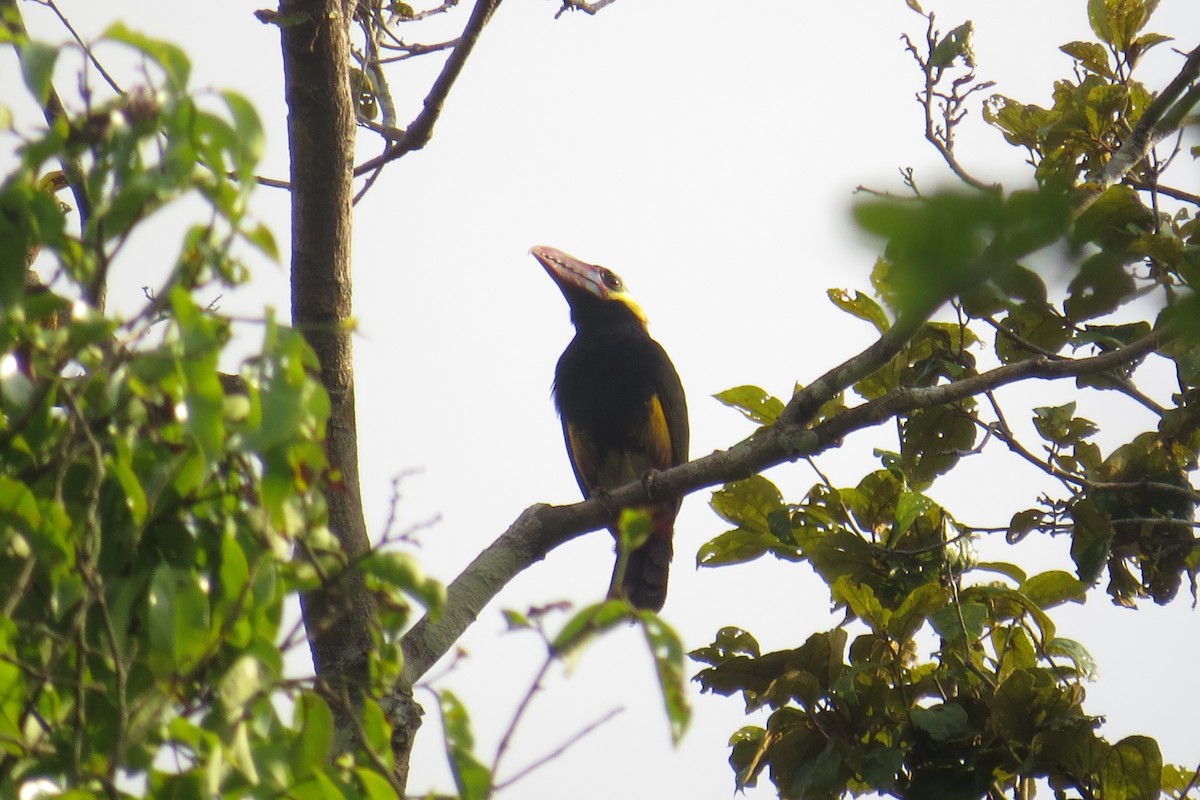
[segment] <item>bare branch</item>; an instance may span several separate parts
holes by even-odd
[[[924,135],[959,179],[978,190],[995,190],[996,186],[977,179],[963,167],[954,154],[954,129],[966,116],[965,102],[971,95],[994,86],[994,81],[976,82],[973,68],[952,82],[949,92],[938,89],[947,68],[933,63],[933,54],[938,44],[939,33],[935,28],[935,14],[923,15],[928,21],[923,53],[906,34],[902,37],[907,49],[922,70],[925,84],[917,99],[924,112]],[[940,122],[934,114],[940,108]]]
[[[526,767],[510,778],[493,786],[497,792],[510,787],[539,768],[565,753],[568,749],[624,711],[624,707],[617,707],[586,726],[557,748]]]
[[[1176,188],[1161,185],[1156,183],[1152,185],[1144,181],[1131,177],[1127,177],[1126,182],[1132,187],[1141,191],[1153,192],[1170,197],[1177,200],[1200,206],[1200,195],[1195,194]]]
[[[562,0],[562,6],[555,15],[556,20],[564,13],[568,11],[582,11],[592,16],[605,7],[617,1],[615,0],[594,0],[594,2],[588,2],[585,0]]]
[[[426,97],[421,111],[408,127],[401,139],[390,144],[381,155],[369,160],[355,168],[353,175],[359,177],[375,170],[382,165],[400,158],[409,152],[421,149],[428,143],[435,123],[440,115],[444,102],[485,26],[501,0],[478,0],[458,41]]]

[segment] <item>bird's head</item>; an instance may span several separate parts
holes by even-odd
[[[602,266],[586,263],[556,248],[541,245],[531,248],[530,253],[544,268],[562,292],[571,309],[572,321],[577,325],[592,319],[606,318],[611,319],[632,318],[645,328],[648,319],[640,306],[629,294],[622,279],[614,272]]]

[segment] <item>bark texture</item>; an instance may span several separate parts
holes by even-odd
[[[350,273],[352,184],[355,123],[349,76],[349,27],[354,0],[280,0],[280,13],[291,166],[292,214],[291,296],[293,325],[301,330],[319,358],[322,380],[332,403],[326,445],[329,461],[340,477],[326,493],[331,527],[351,561],[370,547],[362,510],[358,465],[351,336],[346,324],[351,316],[352,285]],[[373,608],[359,572],[349,571],[301,600],[317,675],[334,700],[340,743],[348,746],[349,717],[368,682]]]

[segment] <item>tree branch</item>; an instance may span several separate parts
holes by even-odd
[[[776,423],[727,450],[720,451],[611,491],[605,503],[615,509],[681,496],[703,488],[748,477],[783,462],[814,455],[837,445],[845,436],[918,409],[956,402],[1023,379],[1054,380],[1107,371],[1142,358],[1165,342],[1166,336],[1156,332],[1121,348],[1088,358],[1051,360],[1040,356],[1004,366],[954,383],[924,388],[903,388],[843,412],[809,429],[805,423],[827,398],[890,358],[919,325],[918,314],[909,321],[901,320],[872,345],[797,394]],[[527,509],[448,586],[446,604],[437,620],[423,618],[402,639],[405,661],[403,679],[409,686],[419,680],[453,645],[495,595],[517,574],[546,556],[548,552],[583,533],[603,527],[609,520],[605,505],[595,498],[568,506],[535,505]]]
[[[354,168],[354,176],[359,177],[426,145],[430,139],[434,125],[440,115],[444,102],[485,26],[502,0],[478,0],[457,43],[423,102],[423,109],[408,127],[402,138],[388,145],[382,154]]]
[[[562,6],[555,15],[556,19],[568,10],[573,11],[582,11],[590,15],[594,15],[600,10],[617,1],[615,0],[594,0],[592,3],[585,0],[562,0]]]
[[[352,317],[350,257],[351,231],[351,174],[355,121],[349,76],[349,26],[355,0],[281,0],[280,13],[298,22],[280,27],[288,114],[292,215],[291,299],[293,324],[300,329],[318,357],[321,381],[329,395],[331,407],[325,444],[329,465],[341,478],[325,490],[330,527],[351,561],[371,549],[360,499],[351,334],[346,322]],[[339,579],[302,596],[302,607],[316,671],[337,718],[338,747],[352,745],[354,707],[369,683],[374,607],[360,572],[348,569]]]
[[[1147,108],[1130,134],[1096,177],[1101,191],[1118,182],[1148,155],[1157,142],[1178,128],[1183,118],[1200,97],[1200,85],[1196,85],[1200,77],[1200,46],[1189,53],[1184,65],[1178,74]]]

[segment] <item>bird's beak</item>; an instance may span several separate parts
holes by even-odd
[[[529,252],[537,260],[560,287],[572,287],[583,290],[603,299],[611,295],[611,290],[603,283],[600,267],[582,261],[562,251],[552,247],[539,245],[532,248]]]

